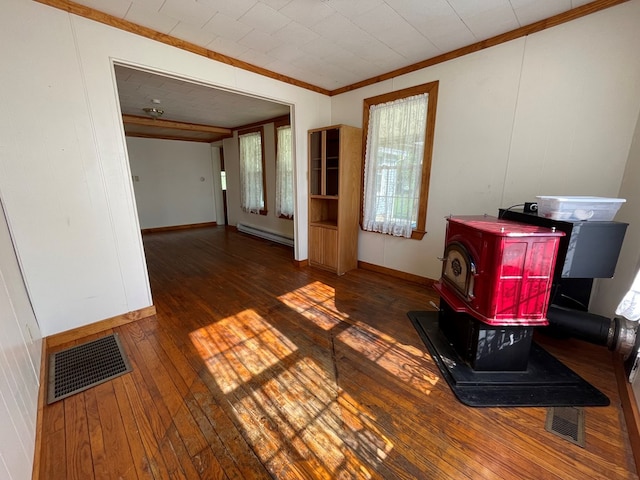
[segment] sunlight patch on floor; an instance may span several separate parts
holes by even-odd
[[[425,367],[425,360],[430,363],[430,357],[420,349],[399,343],[396,339],[362,322],[351,319],[348,314],[339,311],[335,304],[335,288],[317,281],[277,297],[285,304],[321,328],[328,331],[346,321],[350,326],[344,331],[337,334],[336,338],[392,374],[397,378],[401,379],[424,393],[429,394],[434,386],[440,378],[432,373]]]
[[[405,382],[424,393],[429,394],[440,378],[432,373],[424,366],[431,359],[427,354],[414,347],[400,343],[390,336],[364,323],[358,321],[353,325],[339,333],[336,338],[344,343],[390,373],[395,377]]]
[[[291,466],[298,470],[313,474],[313,478],[370,478],[369,472],[382,462],[393,448],[393,444],[377,430],[370,419],[351,413],[349,422],[345,421],[334,382],[324,369],[309,357],[305,357],[254,389],[234,404],[244,425],[258,456],[274,472],[286,470],[292,459],[296,459]]]
[[[207,326],[190,333],[190,337],[200,356],[204,359],[209,370],[224,393],[229,393],[244,383],[253,379],[258,375],[279,362],[297,350],[296,345],[253,310],[250,309]]]
[[[375,426],[375,418],[371,412],[358,412],[357,401],[337,388],[331,355],[311,350],[309,356],[254,310],[246,310],[240,313],[199,329],[190,334],[192,342],[233,409],[237,420],[244,430],[244,436],[262,462],[276,478],[346,478],[369,479],[394,448],[392,442]],[[330,299],[323,297],[324,303]]]
[[[337,325],[344,319],[349,317],[338,310],[335,304],[335,289],[321,282],[316,281],[278,297],[278,299],[293,310],[311,321],[319,327],[325,330],[329,330]]]

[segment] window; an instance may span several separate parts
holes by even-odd
[[[290,124],[283,124],[279,125],[275,123],[276,133],[276,215],[283,218],[293,219],[294,210],[294,191],[293,187],[294,179],[293,165],[292,144],[292,132]]]
[[[428,193],[437,99],[438,81],[370,98],[364,100],[364,120],[365,144],[362,225],[363,230],[422,240],[425,232]]]
[[[240,180],[241,207],[243,211],[257,214],[266,215],[265,180],[263,131],[262,126],[258,128],[244,131],[239,134]]]

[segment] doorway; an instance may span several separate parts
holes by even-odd
[[[190,164],[192,152],[183,153],[175,144],[186,150],[189,144],[193,153],[199,149],[193,145],[221,144],[234,139],[235,131],[290,116],[290,105],[283,104],[119,64],[114,67],[120,105],[127,142],[127,148],[140,225],[142,229],[181,227],[211,223],[230,225],[247,222],[239,208],[239,181],[237,152],[220,146],[220,170],[216,171],[215,166],[207,173],[197,168],[204,167]],[[249,218],[261,228],[294,237],[293,227],[278,231],[283,225],[278,218]],[[198,211],[196,206],[203,205],[207,189],[210,196],[208,217],[203,207]],[[267,199],[273,202],[275,198],[275,184],[267,186]],[[174,153],[175,165],[167,157],[168,144]],[[266,158],[268,167],[275,169],[275,152],[272,159]],[[264,143],[273,148],[274,139],[268,138]],[[167,218],[167,212],[174,212],[174,217]],[[224,207],[216,213],[216,204]],[[267,172],[267,178],[276,176]]]

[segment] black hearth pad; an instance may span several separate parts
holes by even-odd
[[[606,406],[610,403],[608,397],[576,374],[537,344],[532,344],[527,370],[514,372],[502,371],[498,372],[476,371],[463,361],[438,327],[438,312],[420,311],[412,311],[407,314],[455,395],[463,404],[474,407],[586,406]]]

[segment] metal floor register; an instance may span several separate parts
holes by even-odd
[[[104,337],[54,353],[49,355],[48,386],[48,396],[47,403],[50,404],[122,375],[131,371],[131,366],[123,350],[117,332]]]

